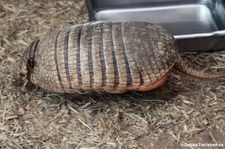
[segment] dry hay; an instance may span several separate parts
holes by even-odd
[[[32,40],[35,35],[43,35],[50,28],[57,28],[88,21],[87,12],[84,1],[80,0],[66,0],[62,1],[56,0],[1,0],[0,3],[0,148],[15,148],[20,149],[43,148],[56,149],[83,148],[130,148],[134,147],[139,148],[180,148],[180,143],[191,143],[195,142],[210,143],[225,143],[225,91],[224,80],[208,82],[191,78],[174,71],[163,88],[147,93],[128,93],[121,95],[115,95],[94,93],[90,93],[83,95],[60,95],[44,91],[40,89],[30,91],[26,91],[13,87],[10,82],[12,72],[15,64],[21,56],[23,51]],[[225,51],[220,52],[208,53],[191,53],[185,55],[185,61],[194,67],[206,71],[217,73],[225,72]]]

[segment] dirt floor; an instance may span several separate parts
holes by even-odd
[[[225,148],[225,80],[205,81],[192,78],[178,72],[173,71],[165,85],[159,89],[146,93],[139,93],[131,92],[121,95],[116,95],[95,93],[91,93],[80,95],[61,95],[53,93],[49,93],[41,89],[26,91],[12,86],[10,82],[15,64],[20,58],[22,53],[36,35],[43,36],[51,27],[56,29],[67,26],[88,21],[88,15],[84,1],[80,0],[1,0],[0,3],[0,148],[13,149],[70,149],[125,148],[216,148]],[[206,53],[194,53],[182,54],[185,62],[197,69],[208,72],[217,73],[225,73],[225,51],[220,52]],[[200,143],[223,144],[223,147],[197,147],[193,145]]]

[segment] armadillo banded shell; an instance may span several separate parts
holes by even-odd
[[[57,34],[51,33],[41,42],[35,55],[35,66],[32,74],[31,75],[31,82],[46,89],[57,92],[79,92],[91,90],[101,91],[105,91],[113,93],[120,93],[129,90],[137,90],[141,86],[149,86],[163,78],[174,64],[176,59],[176,49],[174,46],[174,39],[166,30],[159,26],[147,23],[135,22],[100,22],[90,23],[92,22],[81,25],[77,25],[60,31]]]

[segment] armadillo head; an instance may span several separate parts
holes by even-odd
[[[24,52],[22,57],[20,61],[15,69],[13,73],[12,80],[12,84],[16,86],[22,86],[25,82],[29,81],[30,75],[32,72],[34,66],[35,60],[34,62],[35,51],[37,50],[39,41],[40,41],[38,37],[37,36],[34,40],[27,48]]]

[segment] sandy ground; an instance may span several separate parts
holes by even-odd
[[[51,27],[56,29],[78,23],[87,22],[88,18],[86,7],[84,1],[80,0],[66,0],[62,1],[56,0],[1,0],[0,3],[0,148],[13,149],[74,149],[123,148],[197,148],[195,147],[184,147],[185,144],[196,143],[223,143],[224,147],[210,147],[213,148],[225,148],[225,84],[224,79],[213,81],[205,81],[192,78],[178,72],[173,71],[165,85],[159,89],[146,93],[139,93],[131,92],[121,95],[117,95],[94,93],[90,93],[82,95],[61,95],[47,92],[41,89],[26,91],[12,86],[10,82],[12,73],[16,62],[20,59],[22,53],[36,35],[43,36]],[[220,52],[206,53],[196,53],[182,54],[185,61],[194,68],[213,73],[225,73],[225,51]]]

